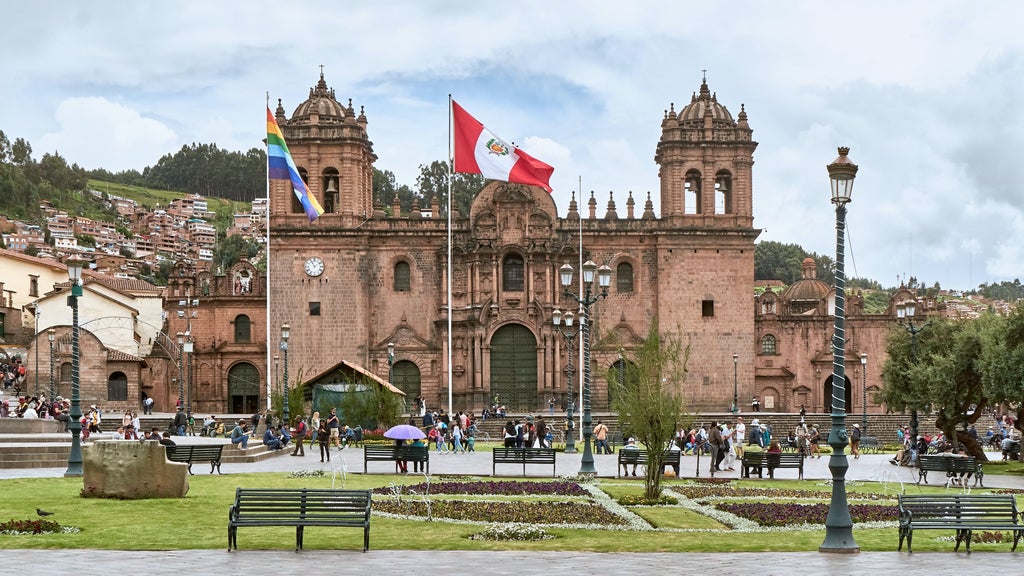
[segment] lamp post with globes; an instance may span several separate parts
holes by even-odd
[[[927,322],[921,325],[915,324],[914,319],[916,311],[916,300],[908,300],[896,305],[897,319],[898,323],[910,334],[911,340],[911,364],[916,364],[916,342],[917,334],[924,330],[928,324]],[[919,422],[918,417],[918,411],[916,406],[912,406],[910,417],[910,436],[915,442],[917,438]]]
[[[290,415],[289,411],[288,354],[288,343],[290,336],[290,327],[287,323],[282,325],[281,330],[281,349],[283,353],[283,373],[284,377],[283,388],[283,404],[282,413],[284,422],[288,424]]]
[[[732,357],[734,365],[734,394],[732,408],[732,413],[734,414],[738,413],[738,379],[737,375],[738,357],[738,353],[733,353]]]
[[[564,452],[570,454],[576,453],[574,434],[573,393],[574,374],[573,359],[575,347],[575,340],[580,333],[580,329],[573,329],[574,319],[574,314],[570,311],[563,314],[560,310],[556,309],[552,313],[552,322],[556,329],[565,339],[567,352],[567,399],[566,416],[567,420]],[[564,319],[564,329],[562,328]]]
[[[834,320],[831,425],[828,443],[833,450],[828,466],[832,474],[832,495],[825,523],[826,532],[824,542],[819,548],[819,552],[842,553],[858,553],[859,547],[854,540],[845,484],[845,475],[849,466],[845,450],[848,439],[845,428],[845,282],[844,259],[846,206],[851,200],[852,188],[858,168],[848,157],[849,147],[838,147],[839,157],[827,167],[831,183],[832,201],[836,208],[835,316]]]
[[[184,408],[184,369],[183,365],[184,345],[185,338],[184,333],[179,331],[176,335],[176,338],[178,346],[178,356],[177,360],[179,393],[178,397],[177,406],[180,410]]]
[[[54,351],[55,329],[50,327],[47,331],[47,337],[49,344],[49,397],[52,404],[55,400],[54,365]]]
[[[79,335],[79,308],[78,299],[84,295],[81,280],[84,261],[76,257],[71,257],[66,262],[69,278],[71,282],[71,294],[68,298],[68,304],[72,309],[72,340],[71,405],[69,415],[69,427],[72,433],[72,443],[68,459],[68,468],[63,476],[83,476],[83,457],[81,447],[82,414],[80,404],[80,358]]]
[[[866,434],[867,428],[867,400],[866,377],[867,357],[867,353],[861,353],[860,357],[862,372],[862,421],[861,423],[862,433]]]
[[[590,307],[600,299],[606,297],[611,277],[611,268],[604,264],[599,268],[593,261],[589,260],[582,265],[583,295],[577,295],[570,290],[574,272],[573,266],[566,264],[560,268],[560,279],[564,290],[563,294],[579,303],[582,314],[580,318],[584,353],[583,366],[584,381],[582,430],[584,439],[584,446],[579,474],[597,475],[591,445],[592,430],[591,397],[590,320]],[[594,291],[595,271],[600,292]]]

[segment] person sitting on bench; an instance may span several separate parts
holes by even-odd
[[[637,451],[638,449],[635,438],[631,437],[627,439],[626,443],[621,450],[624,451],[629,450],[633,451]],[[628,475],[627,472],[628,464],[624,463],[622,465],[623,471],[622,475],[624,476]],[[636,477],[636,471],[637,465],[635,460],[633,464],[632,475]]]

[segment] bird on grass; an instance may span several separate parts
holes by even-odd
[[[36,507],[36,511],[39,516],[44,517],[55,514],[53,512],[49,512]]]

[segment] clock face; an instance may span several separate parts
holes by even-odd
[[[325,268],[324,263],[319,257],[313,257],[306,260],[304,265],[304,269],[307,275],[314,277],[321,275],[324,271]]]

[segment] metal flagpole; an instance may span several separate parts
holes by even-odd
[[[448,155],[448,166],[449,170],[448,179],[447,208],[447,322],[447,374],[448,396],[448,415],[452,414],[453,395],[452,360],[453,356],[452,349],[453,340],[452,331],[453,322],[452,317],[453,306],[452,299],[452,253],[452,183],[454,175],[453,164],[452,135],[453,131],[452,114],[452,101],[451,94],[449,94],[448,108],[449,114]]]
[[[264,220],[266,227],[266,293],[264,296],[266,303],[266,340],[268,345],[270,342],[270,148],[269,150],[270,142],[267,140],[266,163],[266,217]],[[266,412],[270,413],[270,346],[266,345],[266,387]],[[269,113],[270,107],[270,92],[266,92],[266,109]],[[266,133],[265,125],[262,132]],[[257,407],[259,403],[257,400]]]
[[[584,376],[586,369],[584,362],[584,353],[583,330],[580,330],[579,336],[580,340],[577,348],[579,352],[578,363],[580,367],[579,376],[578,396],[579,400],[579,416],[578,432],[581,443],[583,439],[584,387]],[[578,188],[580,192],[580,203],[578,208],[579,220],[579,253],[578,270],[580,270],[579,278],[580,282],[578,294],[584,294],[583,269],[583,224],[582,207],[583,203],[582,182],[581,174],[578,178]],[[581,319],[586,319],[583,313],[583,306],[580,305],[577,312],[577,317]]]

